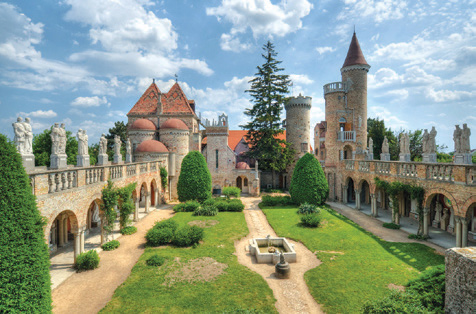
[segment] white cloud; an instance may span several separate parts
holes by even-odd
[[[103,96],[102,98],[101,98],[97,96],[92,96],[94,97],[78,97],[71,102],[71,106],[80,107],[97,107],[101,105],[108,104],[107,98]]]
[[[403,18],[404,14],[407,10],[407,2],[403,0],[344,0],[345,7],[341,13],[336,17],[340,20],[346,20],[354,18],[372,18],[377,23],[389,20],[397,20]]]
[[[402,120],[395,115],[386,108],[385,107],[377,106],[370,106],[369,108],[369,112],[368,117],[373,118],[377,118],[377,116],[380,120],[384,120],[385,122],[386,127],[389,127],[395,130],[397,130],[401,128],[404,129],[408,129],[408,124],[406,121]]]
[[[36,118],[52,118],[57,116],[57,113],[52,110],[45,110],[47,111],[40,110],[36,110],[38,111],[33,111],[29,113],[21,112],[16,115],[21,116],[26,116]]]
[[[308,0],[304,0],[282,1],[277,4],[273,4],[270,0],[222,0],[221,4],[217,7],[208,7],[206,10],[207,15],[216,17],[219,21],[224,20],[232,24],[229,34],[223,34],[221,38],[221,46],[223,50],[239,51],[244,50],[249,48],[249,43],[243,44],[239,38],[240,33],[242,35],[250,30],[255,38],[262,36],[276,36],[281,37],[294,32],[302,28],[302,19],[309,14],[313,6]]]
[[[293,83],[294,84],[299,84],[308,85],[314,83],[314,81],[307,76],[309,75],[301,74],[290,74],[289,77]]]
[[[430,87],[431,88],[428,88],[426,93],[426,97],[436,102],[440,102],[455,101],[468,99],[472,97],[476,96],[475,92],[462,91],[458,90],[440,90],[436,91],[435,89]]]
[[[336,49],[332,47],[326,46],[324,47],[316,47],[316,51],[321,55],[326,53],[329,52],[334,52]]]

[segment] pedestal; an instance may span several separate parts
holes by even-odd
[[[132,156],[130,154],[126,154],[126,158],[125,162],[127,163],[131,163],[132,161]]]
[[[454,156],[454,163],[457,164],[472,164],[472,155],[470,154],[458,154]]]
[[[122,155],[118,154],[120,155],[114,155],[113,158],[113,163],[116,164],[122,163]]]
[[[383,161],[390,161],[390,154],[388,153],[381,153],[380,156],[380,160]]]
[[[35,167],[35,156],[32,154],[28,154],[30,155],[22,155],[22,162],[24,167],[26,171],[33,170]]]
[[[411,160],[411,155],[409,154],[399,154],[399,161],[404,162],[410,162]]]
[[[434,153],[430,154],[422,154],[422,162],[431,163],[436,163],[437,161],[437,155]]]
[[[90,156],[88,155],[77,155],[77,167],[89,167],[90,165]]]
[[[53,169],[58,169],[67,168],[67,155],[65,154],[60,155],[52,154],[50,157],[50,168]]]
[[[373,153],[367,153],[366,156],[366,160],[374,160],[374,158]]]
[[[106,154],[102,155],[98,155],[98,160],[97,165],[108,165],[109,163],[108,159],[108,155]]]

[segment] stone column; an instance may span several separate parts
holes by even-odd
[[[425,236],[429,236],[429,220],[430,208],[424,208],[423,211],[423,235]]]
[[[159,206],[159,192],[157,188],[154,191],[155,206],[156,210]]]
[[[80,232],[80,247],[79,249],[80,253],[84,253],[85,249],[84,251],[85,235],[85,229],[83,228]]]
[[[370,194],[371,200],[371,210],[372,216],[376,217],[378,216],[377,213],[377,199],[375,194]]]
[[[468,224],[470,220],[471,219],[465,218],[461,218],[461,222],[462,226],[461,231],[462,229],[462,247],[467,247],[468,233]]]
[[[135,222],[139,221],[139,209],[140,207],[139,202],[139,198],[136,198],[135,204],[134,219]]]
[[[78,231],[74,233],[74,261],[76,261],[77,256],[81,253],[80,250],[80,232]]]
[[[68,218],[66,217],[64,218],[63,218],[62,222],[64,225],[64,234],[63,232],[64,240],[64,244],[67,244],[68,242]]]
[[[150,196],[150,192],[146,192],[145,195],[145,213],[148,213],[149,211]]]
[[[343,200],[342,200],[344,204],[347,204],[348,202],[348,187],[346,186],[344,186],[343,191]]]
[[[58,220],[58,237],[59,243],[57,244],[61,247],[64,246],[64,225],[62,217],[59,217]]]
[[[355,200],[356,204],[355,208],[358,210],[362,209],[361,208],[361,202],[360,197],[361,199],[360,191],[356,189],[355,190]]]
[[[456,247],[461,247],[462,245],[461,227],[461,217],[457,216],[455,216],[455,224],[456,242]]]

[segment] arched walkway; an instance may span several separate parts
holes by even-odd
[[[346,183],[343,190],[343,199],[345,203],[349,203],[354,204],[356,200],[355,186],[354,181],[351,177],[348,177],[345,182],[347,182]]]
[[[67,246],[71,241],[74,246],[75,258],[80,252],[80,244],[76,241],[79,236],[78,220],[74,212],[69,210],[65,210],[57,215],[56,217],[48,227],[49,231],[48,242],[49,249],[52,254],[58,251],[58,249]]]
[[[148,188],[148,186],[146,182],[143,182],[140,188],[139,200],[139,204],[140,208],[144,208],[143,211],[144,213],[148,213],[149,212],[150,198],[150,194]]]

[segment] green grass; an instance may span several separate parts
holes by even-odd
[[[262,206],[269,222],[278,235],[300,241],[312,251],[336,251],[344,254],[317,252],[317,256],[323,263],[305,274],[305,279],[312,295],[323,308],[326,313],[352,313],[359,312],[364,302],[369,299],[382,298],[389,290],[387,286],[391,283],[398,285],[405,285],[409,280],[417,277],[419,273],[429,266],[444,264],[444,257],[435,253],[434,249],[418,243],[406,243],[386,242],[366,231],[350,220],[331,209],[321,210],[322,224],[316,229],[299,227],[300,215],[296,213],[296,207],[281,207],[273,208]]]
[[[216,216],[208,217],[192,216],[192,213],[177,213],[172,219],[177,221],[181,227],[191,220],[217,220],[221,222],[205,230],[204,242],[195,248],[176,248],[172,246],[157,248],[147,248],[133,269],[130,276],[115,292],[113,298],[101,312],[108,313],[192,313],[204,312],[213,313],[228,311],[247,310],[255,310],[267,313],[276,313],[272,291],[262,277],[239,264],[235,255],[234,241],[248,235],[248,230],[243,213],[221,212]],[[221,263],[228,264],[224,274],[220,275],[214,281],[189,283],[185,282],[176,283],[169,287],[165,285],[165,275],[174,270],[171,266],[177,256],[182,264],[190,260],[202,257],[210,257]],[[146,260],[155,253],[166,258],[166,262],[160,267],[146,266]]]

